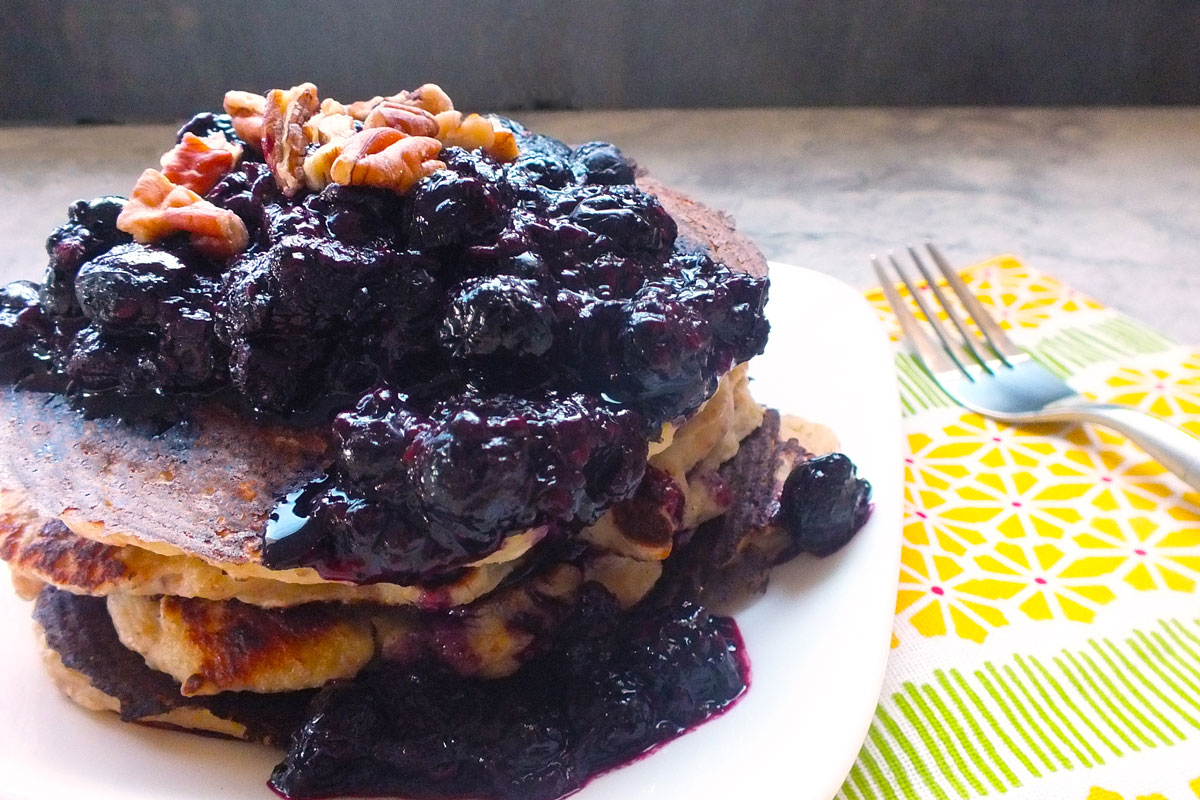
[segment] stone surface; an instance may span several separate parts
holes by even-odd
[[[1062,110],[955,109],[899,110],[849,109],[705,110],[701,111],[548,112],[519,115],[527,124],[571,142],[609,138],[666,182],[732,214],[770,258],[830,273],[860,288],[871,284],[868,255],[924,238],[935,239],[954,262],[963,264],[1008,251],[1182,341],[1200,342],[1200,117],[1200,109]],[[0,128],[0,198],[7,212],[0,220],[0,278],[37,277],[46,262],[42,244],[74,198],[128,192],[141,169],[154,165],[172,140],[173,126]]]

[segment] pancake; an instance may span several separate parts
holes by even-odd
[[[285,607],[314,602],[342,602],[416,606],[427,609],[465,605],[489,593],[533,555],[526,552],[539,539],[536,531],[510,538],[503,549],[481,566],[467,569],[454,580],[429,588],[382,583],[361,585],[288,580],[298,571],[271,571],[259,565],[214,565],[191,555],[166,555],[146,549],[130,537],[109,532],[98,538],[87,538],[91,526],[81,526],[85,536],[75,532],[70,523],[44,517],[35,511],[27,494],[0,488],[0,558],[8,562],[17,578],[33,580],[38,589],[43,582],[77,593],[104,596],[121,593],[143,596],[167,594],[181,597],[239,601],[268,608]],[[747,371],[743,364],[723,377],[716,392],[692,417],[677,428],[669,426],[660,448],[649,463],[669,475],[681,489],[685,502],[681,521],[666,520],[656,541],[630,535],[617,521],[643,514],[658,514],[657,508],[626,512],[636,501],[622,503],[581,534],[581,539],[594,549],[644,561],[657,561],[669,555],[675,529],[689,529],[720,514],[728,504],[727,491],[716,475],[716,467],[737,452],[738,442],[758,426],[764,411],[749,394]],[[642,569],[642,575],[658,574],[653,569]]]
[[[273,692],[320,687],[329,681],[354,677],[374,657],[376,649],[371,622],[363,610],[351,611],[338,604],[314,603],[286,609],[265,610],[234,601],[218,602],[170,596],[150,597],[116,594],[107,598],[107,608],[123,645],[140,654],[151,668],[172,675],[181,685],[181,693],[186,697],[232,691]]]
[[[189,420],[152,436],[111,418],[85,419],[61,396],[7,389],[0,393],[0,486],[23,493],[41,516],[60,519],[81,536],[114,544],[134,544],[165,556],[188,554],[227,570],[245,566],[239,577],[266,577],[298,583],[320,583],[323,579],[311,568],[269,570],[262,565],[262,529],[278,498],[321,475],[332,460],[331,442],[316,429],[295,429],[256,423],[214,405],[197,409]],[[737,232],[729,217],[689,199],[644,176],[638,182],[659,199],[676,220],[681,236],[737,270],[765,276],[766,262],[753,243]],[[520,556],[520,552],[504,552],[501,561]]]
[[[465,605],[493,590],[522,563],[520,559],[468,569],[455,580],[430,589],[389,584],[295,583],[257,577],[239,578],[195,557],[182,555],[164,556],[133,545],[115,545],[79,536],[60,520],[41,518],[20,494],[7,490],[0,490],[0,558],[7,562],[16,577],[61,588],[79,594],[106,596],[120,593],[143,596],[168,594],[181,597],[239,601],[270,608],[291,606],[315,602],[375,603],[389,605],[413,605],[429,608]]]
[[[123,720],[206,732],[282,746],[303,720],[312,692],[273,694],[231,692],[213,696],[186,698],[181,694],[179,684],[163,673],[151,669],[139,655],[122,646],[102,600],[47,588],[36,599],[33,616],[44,648],[43,661],[53,681],[71,700],[90,710],[116,712]]]

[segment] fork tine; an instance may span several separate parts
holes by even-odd
[[[948,347],[938,347],[927,335],[906,302],[901,298],[894,285],[894,279],[888,277],[876,256],[872,256],[872,264],[887,299],[904,333],[913,344],[926,368],[933,373],[945,372],[957,368],[971,377],[964,366]],[[893,267],[928,318],[929,313],[912,284],[902,270],[894,257],[888,254]],[[941,335],[940,329],[935,326],[934,330],[945,345],[947,340]]]
[[[920,272],[927,282],[938,302],[946,313],[948,318],[961,335],[963,343],[973,358],[989,373],[993,372],[992,366],[997,359],[984,357],[976,346],[978,339],[976,335],[969,331],[954,305],[950,302],[935,278],[913,246],[909,244],[907,251]]]
[[[1028,358],[1027,354],[1013,343],[999,325],[965,284],[956,270],[953,269],[933,243],[926,242],[926,248],[953,290],[981,331],[991,348],[1008,367],[1014,366],[1014,361],[1022,361]]]

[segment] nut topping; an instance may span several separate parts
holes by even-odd
[[[387,188],[400,193],[407,192],[418,180],[446,166],[436,158],[443,146],[437,139],[418,136],[407,136],[400,131],[390,128],[368,128],[358,133],[348,139],[330,169],[330,176],[333,182],[345,185],[365,185]]]
[[[315,85],[307,83],[285,90],[272,90],[266,97],[245,92],[227,92],[224,108],[233,118],[236,133],[260,148],[280,190],[290,198],[304,190],[317,192],[331,183],[380,186],[405,193],[416,181],[445,165],[436,157],[444,145],[482,150],[497,161],[513,161],[519,153],[514,135],[486,117],[456,111],[449,96],[437,84],[424,84],[416,89],[347,104],[328,98],[320,101]],[[406,137],[422,141],[401,144]],[[390,134],[364,134],[388,130]],[[209,189],[212,183],[197,183]]]
[[[393,128],[411,136],[437,137],[439,130],[439,124],[431,113],[417,106],[401,103],[391,99],[385,99],[368,114],[364,122],[364,128]]]
[[[186,231],[192,234],[192,244],[209,257],[222,258],[236,254],[247,247],[249,237],[245,226],[241,219],[231,211],[215,206],[187,187],[174,184],[162,172],[147,168],[135,184],[131,197],[117,218],[117,228],[132,235],[137,242],[145,244],[157,241],[179,231]]]
[[[304,124],[304,132],[308,142],[324,145],[334,141],[342,141],[356,132],[356,120],[344,111],[337,111],[332,109],[328,111],[324,110],[316,114]],[[329,101],[323,101],[322,108],[326,108]],[[340,106],[335,100],[333,105]]]
[[[160,161],[162,172],[170,181],[202,195],[206,193],[227,173],[237,164],[241,157],[243,148],[239,145],[231,142],[221,133],[215,132],[202,138],[187,132],[178,144],[170,151],[163,155]]]
[[[436,84],[427,83],[411,91],[403,91],[387,99],[403,104],[420,108],[434,115],[453,110],[454,106],[450,98],[442,88]]]
[[[496,126],[491,120],[476,114],[470,114],[464,118],[460,111],[448,110],[436,115],[439,128],[437,136],[446,146],[458,146],[468,150],[482,148],[486,153],[499,161],[511,161],[517,157],[518,151],[515,139],[510,131]]]
[[[231,116],[234,129],[239,138],[261,150],[263,134],[263,118],[266,106],[266,98],[258,94],[242,91],[230,91],[225,93],[223,108]]]
[[[305,187],[303,165],[309,140],[305,132],[305,124],[320,110],[316,86],[308,82],[286,90],[275,89],[268,93],[263,118],[263,130],[262,149],[265,160],[272,171],[281,190],[290,198]]]

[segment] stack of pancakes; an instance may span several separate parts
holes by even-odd
[[[775,473],[783,451],[775,415],[762,458],[747,459],[743,445],[762,424],[765,410],[750,397],[744,363],[723,376],[715,394],[691,416],[667,425],[650,448],[650,464],[672,479],[684,496],[683,515],[636,500],[639,506],[608,511],[567,553],[543,541],[544,528],[510,535],[501,550],[465,568],[451,581],[432,586],[330,582],[308,568],[273,570],[262,563],[262,529],[279,498],[322,474],[332,460],[330,441],[314,431],[265,426],[216,407],[201,409],[188,420],[154,436],[112,419],[86,420],[58,396],[7,390],[0,396],[0,556],[9,563],[18,592],[36,601],[34,615],[46,648],[46,664],[53,678],[72,699],[89,708],[117,711],[123,718],[277,742],[295,725],[311,692],[332,681],[349,679],[378,659],[406,662],[432,658],[467,676],[494,677],[510,674],[550,635],[584,581],[597,580],[629,607],[651,592],[682,535],[740,505],[769,510],[777,494],[737,473],[741,462]],[[724,217],[646,180],[676,219],[682,233],[734,268],[763,274],[763,257]],[[833,449],[828,432],[813,428],[802,443],[810,452]],[[763,496],[738,496],[737,487],[754,485]]]

